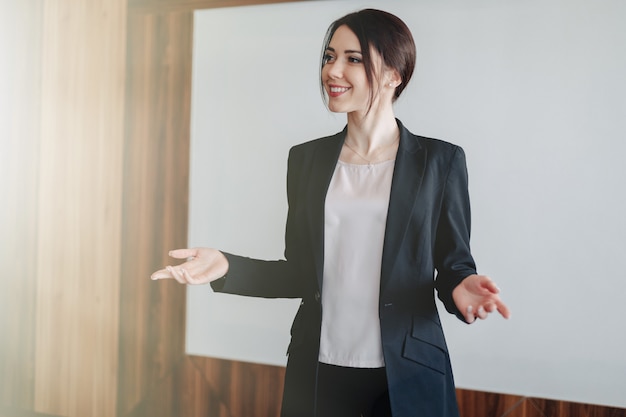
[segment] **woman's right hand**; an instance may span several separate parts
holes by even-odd
[[[196,285],[209,283],[225,276],[228,271],[229,266],[228,261],[224,255],[219,250],[208,248],[192,248],[190,249],[181,249],[170,251],[169,256],[178,259],[186,259],[186,262],[175,266],[170,266],[155,272],[151,276],[151,280],[168,279],[174,279],[182,284],[189,284]]]

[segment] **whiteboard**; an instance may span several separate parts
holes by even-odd
[[[194,26],[189,246],[212,246],[239,254],[266,259],[282,258],[286,209],[285,176],[288,150],[292,145],[340,131],[346,118],[326,111],[320,98],[318,67],[323,37],[330,22],[348,12],[365,7],[382,8],[400,16],[411,28],[419,50],[415,77],[396,105],[396,114],[412,132],[460,144],[467,153],[473,216],[472,248],[480,271],[496,279],[514,315],[509,321],[496,317],[467,326],[440,308],[458,387],[469,389],[607,405],[626,408],[626,278],[626,162],[626,2],[618,1],[553,0],[337,1],[329,0],[196,11]],[[284,366],[290,325],[299,300],[263,300],[213,293],[208,286],[188,287],[186,347],[191,354]]]

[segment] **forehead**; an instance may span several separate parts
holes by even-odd
[[[337,28],[333,34],[328,46],[331,49],[336,53],[354,53],[356,52],[362,54],[360,42],[355,33],[346,25],[342,25]],[[375,72],[377,68],[384,67],[384,63],[381,55],[370,45],[369,50],[369,56],[364,56],[364,60],[371,62]]]
[[[341,51],[345,49],[360,50],[360,43],[357,37],[351,29],[347,25],[342,25],[337,28],[334,33],[329,43],[329,46],[337,51]]]

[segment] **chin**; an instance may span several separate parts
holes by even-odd
[[[328,107],[329,110],[334,113],[348,113],[350,110],[345,106],[337,105],[339,104],[335,103],[329,102],[327,107]]]

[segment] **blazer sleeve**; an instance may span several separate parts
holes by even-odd
[[[287,183],[288,213],[285,234],[285,259],[277,260],[260,260],[223,252],[229,263],[229,270],[225,277],[211,283],[213,291],[248,296],[271,298],[301,298],[303,293],[300,280],[295,267],[297,256],[294,252],[295,243],[294,220],[297,202],[297,190],[299,183],[299,165],[293,147],[289,154],[287,176]]]
[[[456,147],[451,158],[447,177],[445,181],[439,220],[436,231],[435,246],[435,266],[437,270],[435,285],[438,295],[448,312],[455,314],[461,320],[465,320],[453,301],[452,292],[457,285],[466,277],[476,273],[476,266],[470,250],[470,240],[471,218],[468,184],[468,177],[465,154],[462,148]]]

